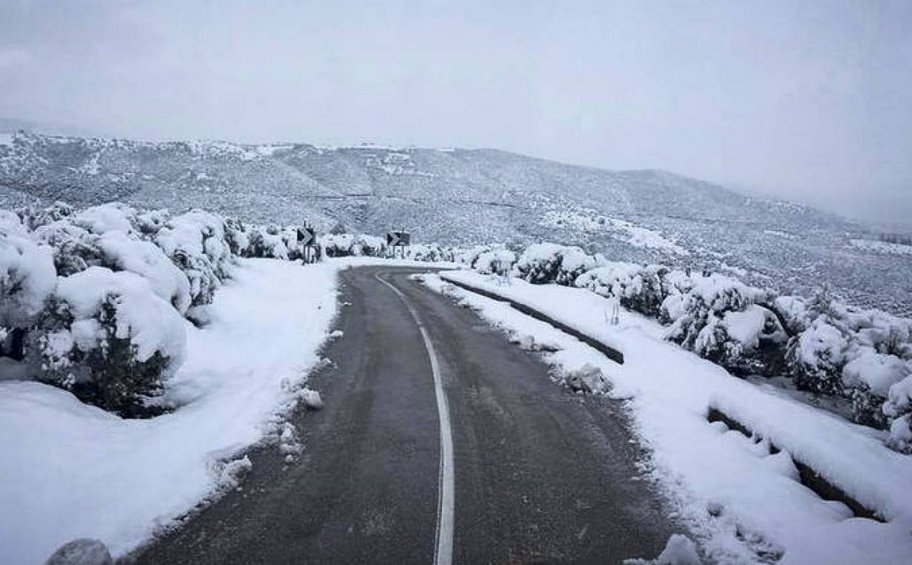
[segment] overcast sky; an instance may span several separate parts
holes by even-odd
[[[611,168],[659,168],[812,203],[848,214],[901,222],[912,216],[912,1],[612,2],[329,2],[211,1],[125,2],[0,0],[0,116],[75,126],[114,136],[158,139],[211,138],[245,141],[300,141],[331,144],[375,143],[424,146],[495,147],[568,162]]]

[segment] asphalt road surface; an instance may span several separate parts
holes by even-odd
[[[478,563],[620,562],[627,557],[656,557],[675,528],[663,511],[663,502],[636,466],[643,453],[632,440],[620,403],[608,399],[577,396],[551,382],[548,367],[532,353],[523,351],[469,310],[409,279],[410,274],[424,270],[373,266],[342,272],[341,312],[337,325],[345,334],[328,345],[323,355],[335,362],[312,375],[310,385],[320,391],[326,407],[318,411],[297,410],[291,417],[306,447],[299,460],[287,465],[275,446],[258,448],[249,455],[254,464],[240,491],[230,493],[130,558],[139,563]],[[450,435],[452,454],[442,447]]]

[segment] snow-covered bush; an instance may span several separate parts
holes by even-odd
[[[136,229],[146,238],[152,238],[163,228],[170,218],[170,213],[166,210],[147,210],[136,213],[135,218]]]
[[[764,295],[763,290],[745,285],[739,281],[723,275],[713,274],[709,276],[695,278],[693,288],[678,299],[671,307],[663,301],[662,309],[665,315],[672,323],[666,334],[667,338],[688,348],[693,349],[702,331],[710,324],[717,325],[728,312],[742,312]]]
[[[319,244],[325,255],[329,257],[342,257],[351,255],[351,249],[354,242],[354,235],[350,234],[325,234],[318,238]]]
[[[118,271],[127,271],[145,278],[156,295],[169,303],[182,315],[187,312],[191,302],[190,283],[186,275],[153,243],[132,238],[123,232],[111,231],[98,238],[96,244],[102,255],[102,266]]]
[[[245,256],[250,244],[250,237],[248,228],[242,221],[232,218],[225,220],[225,237],[231,253],[237,256]]]
[[[720,317],[714,314],[708,317],[706,325],[697,335],[692,347],[695,353],[720,365],[737,375],[747,375],[756,374],[769,376],[782,366],[787,338],[776,318],[767,308],[752,304],[742,311],[727,311]]]
[[[482,274],[490,274],[502,276],[509,274],[517,260],[516,254],[508,249],[498,248],[482,251],[475,258],[472,267]]]
[[[888,446],[898,451],[906,453],[912,453],[912,374],[889,388],[887,401],[883,404],[883,412],[891,422],[889,430]],[[912,367],[909,367],[909,372],[912,372]]]
[[[354,241],[350,249],[350,254],[356,256],[382,256],[387,250],[386,242],[383,238],[364,234],[360,234],[354,238]]]
[[[0,219],[0,328],[25,328],[32,324],[36,315],[40,312],[55,286],[56,278],[51,250],[44,246],[40,246],[30,240],[18,220],[6,215]]]
[[[603,296],[617,298],[623,307],[654,317],[658,315],[662,304],[668,293],[667,286],[663,279],[669,271],[665,267],[658,265],[641,266],[634,263],[610,262],[583,273],[575,280],[575,286],[589,290]]]
[[[226,238],[226,228],[224,220],[212,214],[199,210],[195,210],[169,219],[156,234],[154,241],[187,277],[190,284],[191,306],[198,306],[211,303],[215,291],[229,275],[233,260],[230,246]]]
[[[912,344],[910,340],[912,321],[901,319],[879,311],[854,308],[838,300],[824,287],[800,307],[793,307],[789,315],[793,316],[795,326],[802,329],[790,341],[786,359],[789,371],[799,388],[814,392],[851,397],[855,421],[869,425],[886,426],[889,422],[881,408],[891,386],[903,378],[907,371],[905,363],[912,359]]]
[[[841,377],[842,370],[846,363],[846,352],[849,346],[849,336],[843,329],[827,320],[823,315],[812,321],[806,329],[790,341],[786,355],[786,361],[789,373],[799,388],[813,392],[834,395],[842,394],[844,390]]]
[[[51,249],[53,254],[53,262],[58,275],[67,276],[84,270],[93,265],[100,265],[102,261],[102,253],[96,244],[99,236],[93,234],[82,227],[76,225],[67,219],[56,221],[39,226],[33,234],[34,238]]]
[[[265,258],[271,258],[285,260],[289,260],[289,252],[284,240],[280,234],[277,227],[273,226],[271,227],[255,227],[251,228],[248,234],[248,245],[242,254],[246,257]]]
[[[870,347],[862,347],[860,352],[843,367],[842,374],[842,384],[852,391],[852,413],[856,422],[866,425],[883,428],[887,427],[888,417],[884,412],[884,404],[887,399],[890,389],[908,376],[910,371],[908,365],[898,357],[878,352]]]
[[[455,254],[451,248],[444,247],[436,244],[417,244],[408,246],[404,248],[404,254],[405,258],[415,261],[429,262],[450,261],[454,260]]]
[[[73,224],[93,234],[99,235],[113,231],[128,233],[139,231],[139,224],[136,210],[122,203],[113,202],[87,208],[74,214],[68,218]]]
[[[319,237],[318,241],[322,253],[329,257],[364,256],[382,256],[387,250],[385,242],[382,238],[363,234],[357,235],[344,233],[342,234],[326,234]]]
[[[30,230],[34,230],[39,227],[74,215],[74,208],[67,204],[60,202],[56,202],[50,206],[43,208],[27,207],[19,210],[19,216],[22,220],[23,224]]]
[[[541,284],[554,283],[569,286],[573,285],[579,276],[597,265],[597,260],[576,246],[566,246],[550,243],[541,243],[527,246],[514,265],[513,271],[516,276],[534,284]]]
[[[42,380],[69,390],[84,401],[127,416],[141,415],[149,405],[149,401],[161,391],[163,383],[183,362],[186,346],[185,323],[173,306],[156,295],[147,279],[130,272],[115,272],[102,267],[91,267],[86,270],[58,280],[55,296],[48,301],[36,330],[31,333],[30,360]]]

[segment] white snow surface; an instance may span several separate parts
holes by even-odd
[[[659,232],[637,225],[631,222],[598,214],[595,210],[587,209],[579,210],[566,209],[562,210],[549,210],[544,213],[541,220],[542,225],[570,229],[586,233],[610,232],[614,238],[636,247],[662,250],[677,255],[690,255],[687,250],[661,235]]]
[[[6,216],[0,224],[0,289],[9,295],[5,305],[0,310],[0,325],[14,325],[23,323],[41,310],[44,301],[53,290],[56,280],[56,274],[51,250],[44,246],[38,246],[26,236],[19,233],[21,226],[12,221]]]
[[[902,244],[885,242],[876,240],[856,239],[850,240],[850,246],[859,250],[873,253],[906,256],[912,255],[912,245],[906,245]]]
[[[177,367],[185,356],[185,322],[169,304],[153,294],[153,290],[149,280],[128,271],[115,272],[103,267],[90,267],[84,271],[58,279],[57,295],[69,304],[74,318],[73,329],[84,328],[86,323],[95,326],[95,317],[104,300],[111,295],[116,295],[116,337],[130,340],[137,350],[137,360],[145,361],[158,351],[172,359]],[[88,350],[96,346],[90,339],[80,340],[77,331],[76,344],[82,343],[82,349]]]
[[[317,362],[317,347],[324,341],[336,311],[336,273],[341,264],[333,262],[308,266],[273,260],[242,260],[233,280],[220,289],[211,308],[211,324],[200,330],[185,322],[188,339],[187,361],[169,383],[168,396],[182,405],[173,413],[147,420],[126,420],[82,403],[66,391],[34,382],[0,381],[0,509],[0,546],[4,563],[42,563],[59,545],[76,538],[88,537],[102,539],[117,557],[124,554],[152,535],[156,528],[183,514],[236,474],[224,464],[268,433],[279,412],[287,408],[308,369]]]
[[[558,346],[558,352],[542,354],[563,372],[577,370],[587,363],[600,368],[611,384],[611,397],[629,399],[635,432],[650,451],[650,472],[682,517],[692,527],[706,557],[719,562],[759,562],[762,554],[782,554],[782,563],[907,563],[912,551],[912,459],[883,447],[884,433],[856,425],[778,394],[773,387],[761,387],[734,377],[720,367],[662,339],[666,329],[654,321],[625,310],[618,326],[607,325],[605,314],[611,302],[589,291],[553,285],[533,285],[515,279],[507,286],[501,280],[466,271],[443,273],[443,277],[468,283],[528,305],[625,353],[625,363],[619,366],[590,347],[544,323],[525,316],[504,303],[460,290],[437,276],[425,276],[427,285],[456,297],[511,334]],[[797,471],[788,453],[813,466],[833,483],[884,516],[888,523],[853,517],[846,505],[825,501],[797,481]],[[755,441],[718,423],[708,424],[706,416],[710,402],[731,412],[766,439]],[[768,445],[770,441],[785,451],[770,456]]]

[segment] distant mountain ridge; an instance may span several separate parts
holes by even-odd
[[[621,260],[670,262],[733,270],[750,279],[777,282],[788,290],[805,291],[826,279],[854,300],[897,310],[912,306],[896,296],[911,294],[908,260],[897,270],[894,255],[879,254],[850,243],[874,238],[865,227],[796,203],[748,197],[718,185],[656,170],[614,171],[564,164],[493,149],[430,149],[369,146],[325,147],[300,143],[250,144],[175,141],[161,142],[64,137],[19,132],[0,147],[0,203],[10,206],[60,200],[83,206],[117,199],[139,206],[180,210],[197,206],[261,223],[311,223],[325,231],[339,223],[348,230],[381,233],[393,226],[411,229],[415,240],[447,243],[524,242],[545,239],[580,245]]]

